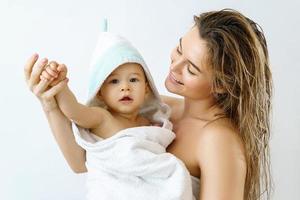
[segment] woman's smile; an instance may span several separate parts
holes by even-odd
[[[172,83],[176,84],[183,85],[183,83],[179,81],[179,80],[175,78],[174,74],[171,72],[170,72],[168,76],[168,78]]]

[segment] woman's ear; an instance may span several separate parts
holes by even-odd
[[[218,87],[220,88],[216,88],[215,93],[219,94],[223,94],[226,93],[225,89],[222,87]]]
[[[225,89],[223,84],[221,84],[221,81],[215,81],[213,85],[212,86],[212,91],[214,94],[218,94],[221,95],[225,93],[226,93],[226,89]]]
[[[213,93],[214,97],[218,100],[216,101],[220,101],[222,99],[226,98],[227,94],[228,94],[224,88],[222,87],[218,87],[220,88],[216,88]]]
[[[224,88],[224,87],[219,86],[214,88],[212,93],[215,98],[218,99],[219,99],[225,95],[226,95],[227,92],[226,91]]]

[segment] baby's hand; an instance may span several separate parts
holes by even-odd
[[[60,82],[66,79],[67,71],[67,69],[65,65],[63,64],[57,64],[57,63],[53,61],[46,65],[46,66],[42,73],[40,77],[40,79],[45,80],[50,82],[49,85],[52,86],[56,85]]]

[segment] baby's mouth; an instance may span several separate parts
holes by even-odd
[[[132,101],[133,99],[132,98],[128,96],[126,96],[122,97],[119,101]]]

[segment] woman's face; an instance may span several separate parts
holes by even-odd
[[[211,77],[211,73],[206,63],[206,58],[207,54],[206,45],[205,41],[200,38],[199,32],[197,27],[193,27],[190,31],[185,34],[181,39],[180,37],[179,43],[176,48],[172,50],[171,57],[171,64],[169,73],[165,81],[165,85],[168,91],[188,98],[195,99],[204,99],[212,97],[211,89],[212,85]]]

